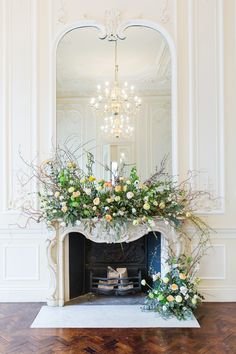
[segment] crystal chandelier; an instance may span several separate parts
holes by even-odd
[[[115,47],[114,82],[111,86],[107,81],[104,87],[97,85],[97,97],[91,98],[90,103],[91,108],[93,109],[97,117],[104,121],[101,126],[102,132],[106,133],[106,134],[116,138],[132,136],[134,129],[132,125],[132,119],[140,111],[141,105],[141,99],[135,94],[133,85],[129,86],[127,82],[122,85],[120,85],[118,78],[118,70],[119,68],[117,62],[117,38],[115,41]]]

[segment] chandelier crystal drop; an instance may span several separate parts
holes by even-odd
[[[91,98],[90,105],[98,118],[103,121],[100,129],[109,136],[119,138],[132,136],[134,129],[132,122],[133,117],[135,117],[140,110],[141,106],[141,100],[135,93],[134,86],[130,85],[126,82],[121,86],[118,79],[118,73],[119,67],[117,63],[117,40],[115,40],[115,57],[114,78],[114,82],[111,86],[107,80],[103,88],[101,85],[97,85],[97,97]]]

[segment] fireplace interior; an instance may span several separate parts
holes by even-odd
[[[87,239],[80,233],[69,233],[69,287],[70,299],[89,293],[103,294],[108,295],[128,295],[137,293],[142,291],[141,283],[141,279],[147,279],[151,277],[149,275],[160,271],[161,266],[160,262],[161,236],[159,232],[149,232],[148,234],[135,241],[128,243],[115,243],[111,244],[94,242]]]

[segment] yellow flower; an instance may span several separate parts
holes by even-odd
[[[195,304],[193,305],[197,304],[197,300],[198,299],[194,298],[191,300],[192,304]]]
[[[164,209],[165,207],[165,203],[163,202],[162,201],[159,205],[160,209]]]
[[[178,290],[178,285],[176,284],[172,284],[171,286],[171,290],[175,291]]]
[[[150,204],[146,202],[143,206],[143,207],[145,210],[149,210],[150,208]]]
[[[170,302],[174,301],[174,297],[171,295],[170,294],[167,298],[168,301]]]
[[[118,192],[116,193],[121,192],[121,188],[122,189],[120,185],[116,185],[118,186],[115,186],[115,192]]]
[[[105,217],[106,221],[110,222],[112,220],[112,216],[108,214],[106,214]]]
[[[96,180],[97,179],[93,176],[89,176],[88,180],[90,181],[88,182],[92,182]]]
[[[72,197],[74,198],[78,198],[76,197],[80,196],[80,192],[78,191],[74,191],[76,192],[73,192]]]
[[[181,280],[185,280],[187,277],[185,274],[181,273],[180,272],[179,277]]]
[[[97,196],[93,201],[94,206],[95,205],[99,205],[100,201],[100,200]]]

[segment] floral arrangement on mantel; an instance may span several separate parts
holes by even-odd
[[[169,224],[182,233],[186,233],[184,225],[187,224],[203,234],[209,231],[205,222],[198,216],[194,212],[198,200],[203,192],[193,192],[190,187],[189,180],[177,184],[172,177],[163,172],[163,167],[146,181],[142,182],[138,176],[136,168],[132,168],[129,178],[119,175],[114,178],[114,183],[101,179],[97,179],[93,174],[94,157],[91,153],[87,153],[87,171],[83,171],[74,158],[67,154],[66,155],[57,150],[55,157],[33,168],[34,176],[38,179],[40,186],[39,196],[40,200],[40,210],[30,214],[39,221],[45,220],[49,226],[56,219],[62,226],[75,225],[83,222],[91,228],[98,222],[102,224],[107,231],[112,228],[119,234],[119,230],[129,222],[136,226],[144,223],[151,231],[154,226],[156,220],[163,221]]]
[[[93,174],[94,156],[87,151],[87,171],[83,170],[78,163],[74,153],[58,148],[54,157],[39,166],[28,164],[33,172],[30,181],[34,176],[39,182],[39,188],[40,210],[34,210],[30,207],[23,208],[26,214],[38,222],[46,221],[47,225],[52,225],[55,221],[63,227],[70,225],[78,225],[82,222],[85,227],[93,228],[98,222],[108,232],[112,229],[118,239],[121,231],[130,223],[135,226],[146,225],[148,232],[155,228],[155,222],[162,221],[172,226],[183,237],[190,240],[193,235],[197,235],[197,245],[192,253],[188,256],[182,255],[177,259],[170,246],[168,262],[164,278],[157,274],[153,274],[153,284],[149,289],[144,310],[156,310],[164,317],[175,316],[180,319],[186,319],[197,305],[204,297],[197,292],[198,280],[195,275],[198,264],[207,247],[209,239],[209,228],[205,221],[195,214],[198,200],[208,193],[200,191],[192,191],[191,186],[191,177],[179,185],[173,177],[164,172],[164,165],[143,183],[138,175],[135,167],[132,168],[129,177],[124,177],[121,172],[114,176],[113,182],[102,179],[97,179]],[[144,279],[141,285],[148,285]],[[187,231],[191,228],[191,234]],[[104,167],[107,171],[109,167]]]

